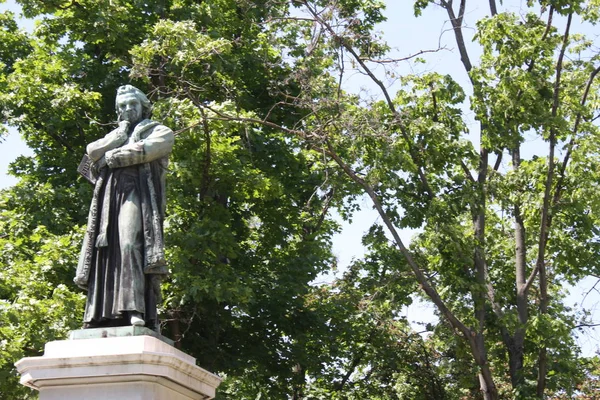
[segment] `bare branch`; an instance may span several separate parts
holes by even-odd
[[[600,282],[600,280],[597,280],[594,284],[585,294],[582,299],[581,303],[583,303],[586,299],[589,294],[593,291],[599,292],[598,291],[596,288],[596,287]]]
[[[572,329],[589,328],[600,326],[600,323],[591,324],[587,324],[583,323],[585,324],[580,324],[573,327]]]
[[[89,115],[87,112],[88,111],[84,111],[85,118],[88,120],[90,125],[95,125],[107,127],[114,127],[118,124],[116,122],[102,123]]]
[[[405,57],[393,59],[374,59],[363,57],[360,58],[364,61],[371,62],[381,64],[396,63],[403,62],[427,53],[435,53],[444,50],[448,50],[446,46],[444,46],[436,49],[422,50],[418,52]]]
[[[279,101],[274,104],[273,105],[269,110],[266,115],[264,119],[267,120],[268,120],[273,110],[277,107],[281,105],[287,105],[289,104],[283,101]]]
[[[309,18],[294,16],[285,16],[281,17],[272,17],[268,18],[265,22],[269,22],[281,20],[284,21],[299,21],[314,22],[314,18]]]

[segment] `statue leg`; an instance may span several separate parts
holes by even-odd
[[[144,299],[145,285],[145,276],[143,272],[143,249],[144,244],[142,228],[142,216],[140,198],[138,193],[134,190],[128,194],[120,209],[118,218],[119,234],[119,244],[121,256],[121,270],[119,286],[119,294],[116,302],[119,308],[119,311],[128,313],[132,318],[131,322],[137,325],[143,325],[143,321],[142,316],[145,312],[145,303]]]
[[[159,333],[160,333],[160,329],[157,310],[157,306],[161,301],[161,290],[160,286],[162,279],[162,275],[150,274],[146,274],[146,285],[145,302],[146,312],[144,318],[147,327]]]

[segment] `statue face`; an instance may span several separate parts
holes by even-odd
[[[139,100],[136,95],[129,93],[125,93],[127,94],[118,95],[116,99],[117,106],[119,115],[121,120],[126,120],[133,124],[139,123],[142,119],[142,106]]]

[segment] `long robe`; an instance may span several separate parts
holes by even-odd
[[[88,291],[84,323],[88,327],[128,325],[131,313],[141,313],[148,327],[156,330],[158,321],[156,312],[160,277],[167,273],[162,230],[165,207],[165,176],[169,155],[172,149],[174,136],[169,128],[149,120],[144,120],[135,126],[124,145],[105,152],[107,167],[103,168],[97,181],[88,219],[88,224],[75,278],[77,284]]]

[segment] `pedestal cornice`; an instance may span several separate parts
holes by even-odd
[[[144,390],[143,398],[149,400],[148,395],[154,392],[160,397],[149,397],[157,400],[167,395],[174,399],[210,399],[214,397],[216,388],[222,381],[219,377],[195,365],[196,359],[152,336],[128,336],[93,339],[82,339],[50,342],[46,344],[44,356],[25,358],[16,363],[17,370],[21,373],[21,383],[40,391],[40,400],[62,399],[107,399],[101,395],[108,390],[116,390],[120,393],[136,393]],[[86,389],[85,397],[64,397],[79,394],[82,384]],[[119,399],[138,399],[133,394]]]

